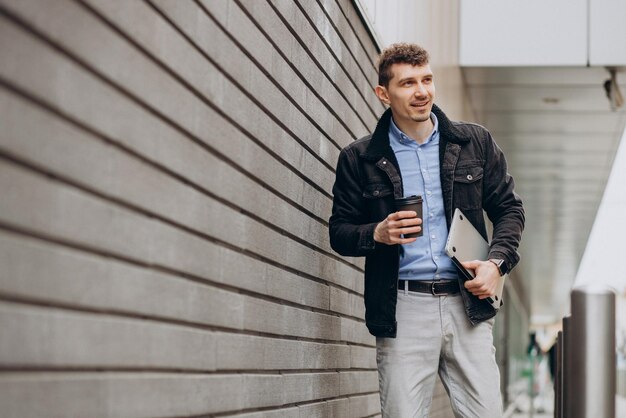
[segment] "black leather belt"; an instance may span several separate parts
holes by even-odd
[[[435,296],[442,296],[454,294],[461,292],[460,291],[458,280],[425,281],[417,280],[398,280],[398,289],[402,291],[405,287],[405,282],[407,282],[409,291],[431,294]]]

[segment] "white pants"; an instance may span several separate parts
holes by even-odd
[[[397,338],[377,338],[377,357],[383,418],[396,418],[428,417],[437,371],[448,393],[455,416],[466,418],[500,418],[503,412],[500,391],[500,375],[495,359],[492,330],[494,318],[473,327],[466,317],[461,295],[457,294],[452,296],[434,296],[422,293],[410,292],[399,289],[396,316],[398,327]]]

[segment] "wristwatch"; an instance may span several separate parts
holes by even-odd
[[[505,260],[501,259],[489,259],[489,261],[495,264],[498,269],[500,276],[503,276],[508,272],[507,267]]]

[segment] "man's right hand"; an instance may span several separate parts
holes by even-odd
[[[413,211],[400,211],[391,214],[376,226],[374,233],[374,241],[389,245],[400,244],[406,244],[414,242],[418,238],[402,238],[401,235],[404,234],[416,233],[422,230],[421,229],[422,219],[417,218],[417,213]]]

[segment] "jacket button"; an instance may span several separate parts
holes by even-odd
[[[470,182],[473,178],[474,177],[470,174],[467,175],[467,180],[470,180]]]
[[[381,193],[377,190],[373,192],[374,197],[375,196],[377,196]]]

